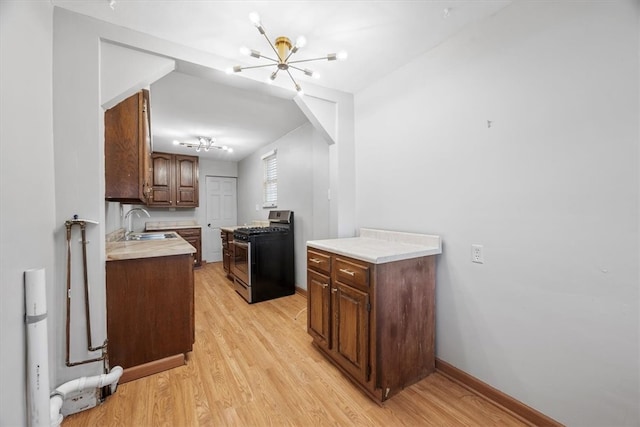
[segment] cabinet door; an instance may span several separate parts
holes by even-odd
[[[158,360],[166,357],[191,351],[194,337],[193,308],[193,283],[194,278],[190,255],[148,258],[106,262],[107,333],[109,344],[109,357],[114,366],[118,365],[127,368]]]
[[[118,201],[125,203],[146,203],[148,192],[148,161],[150,146],[150,139],[148,135],[148,91],[143,90],[118,104],[105,112],[104,118],[105,122],[105,200]]]
[[[176,207],[198,207],[198,158],[193,156],[175,155],[175,176],[176,198]]]
[[[151,184],[152,178],[151,157],[152,149],[151,145],[150,120],[149,92],[145,90],[143,93],[142,117],[141,122],[142,126],[141,133],[142,142],[139,147],[141,163],[140,165],[142,169],[140,174],[143,187],[144,198],[143,201],[148,202],[151,195]]]
[[[172,155],[163,153],[153,153],[151,157],[152,169],[151,195],[148,206],[159,207],[171,207],[175,199],[173,193],[172,176],[173,172],[172,161]]]
[[[194,267],[200,267],[202,258],[201,253],[201,228],[187,228],[185,229],[181,229],[175,230],[178,234],[196,249],[196,253],[193,254],[193,259]]]
[[[221,230],[222,248],[223,268],[228,277],[230,274],[230,245],[228,236],[230,233]]]
[[[315,342],[329,349],[330,341],[330,281],[329,277],[318,273],[312,270],[307,270],[308,314],[308,333],[313,336]]]
[[[369,380],[369,314],[370,309],[369,300],[369,294],[339,282],[335,282],[332,288],[333,325],[332,348],[337,361],[358,380],[364,383]]]

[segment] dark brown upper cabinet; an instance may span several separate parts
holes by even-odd
[[[148,90],[142,90],[109,109],[105,113],[105,200],[131,204],[147,204],[150,193],[150,162],[151,146],[150,127],[149,94]]]
[[[170,207],[191,208],[199,206],[199,188],[198,181],[199,177],[198,166],[198,157],[192,156],[173,154],[154,152],[151,156],[152,174],[150,195],[147,205],[151,207]]]

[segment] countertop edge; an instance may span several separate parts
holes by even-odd
[[[195,222],[187,224],[188,220],[183,222],[168,222],[164,223],[160,222],[147,222],[145,225],[145,231],[163,231],[167,230],[190,229],[194,228],[201,229],[203,227]]]
[[[197,252],[194,247],[176,233],[174,233],[177,237],[174,239],[165,240],[137,241],[123,241],[107,242],[106,247],[106,262],[139,259],[162,257],[184,255],[193,254]]]
[[[382,264],[397,261],[441,254],[442,252],[440,246],[425,246],[420,249],[416,249],[409,252],[398,253],[396,254],[373,257],[351,250],[346,250],[339,247],[334,244],[323,244],[322,241],[307,241],[307,247],[323,250],[374,264]],[[385,243],[384,239],[379,241],[381,244]]]

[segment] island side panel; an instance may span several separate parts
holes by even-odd
[[[376,265],[377,283],[375,300],[377,317],[377,347],[378,383],[384,400],[427,376],[435,370],[435,256],[429,256]]]

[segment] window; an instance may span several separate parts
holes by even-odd
[[[264,176],[263,181],[263,207],[266,208],[277,207],[277,163],[276,150],[274,150],[262,156]]]

